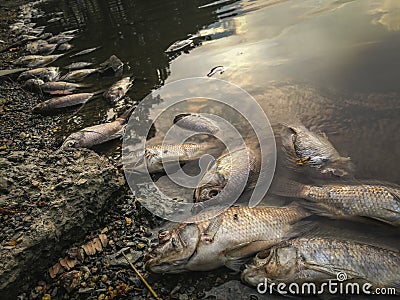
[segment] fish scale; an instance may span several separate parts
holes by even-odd
[[[400,202],[399,197],[400,193],[400,189],[387,187],[383,185],[373,185],[361,184],[359,185],[327,185],[319,186],[305,185],[300,188],[299,196],[309,200],[316,201],[332,212],[339,215],[364,216],[379,219],[396,225],[400,225]]]

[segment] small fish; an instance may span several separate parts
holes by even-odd
[[[132,158],[128,158],[128,161],[124,163],[125,169],[136,172],[148,172],[151,174],[165,171],[165,166],[171,163],[184,163],[198,159],[203,155],[210,152],[215,147],[215,143],[202,143],[198,144],[190,143],[178,144],[180,145],[167,144],[147,146],[146,145],[145,152],[139,151],[133,153],[133,162],[131,163]]]
[[[181,50],[189,46],[193,45],[193,40],[191,39],[187,39],[183,40],[180,40],[175,42],[171,45],[169,46],[167,50],[164,51],[167,53],[176,52]]]
[[[193,131],[198,132],[203,132],[208,134],[215,135],[220,129],[216,123],[212,120],[206,116],[201,114],[193,114],[190,113],[186,114],[180,114],[174,117],[173,123],[182,128]]]
[[[225,69],[223,66],[217,66],[213,68],[212,68],[208,74],[207,73],[207,77],[211,77],[217,73],[222,74],[224,73]]]
[[[340,177],[347,176],[351,176],[353,172],[353,165],[351,162],[349,157],[342,157],[330,142],[324,134],[317,134],[309,130],[301,124],[296,125],[285,125],[291,132],[290,138],[284,137],[282,141],[289,159],[295,163],[296,167],[306,165],[317,170],[322,174],[331,174]]]
[[[95,48],[91,48],[83,50],[70,56],[70,58],[78,56],[87,54],[92,52],[100,48],[101,47],[93,47]]]
[[[64,67],[66,69],[72,70],[81,69],[88,67],[93,65],[93,63],[87,62],[74,62],[76,63],[71,63],[71,64]]]
[[[337,281],[338,274],[342,274],[351,282],[370,283],[374,288],[381,287],[400,287],[400,253],[381,247],[345,240],[341,240],[334,238],[295,238],[295,239],[283,242],[257,254],[252,264],[246,267],[241,276],[242,280],[254,286],[262,282],[267,278],[273,282],[296,283],[300,284],[306,282],[322,283],[331,280]]]
[[[56,35],[57,36],[50,37],[47,41],[52,44],[54,43],[59,44],[65,43],[70,41],[76,37],[72,35],[61,34],[63,33]]]
[[[97,125],[85,128],[68,136],[62,145],[60,149],[71,148],[90,148],[96,145],[101,144],[114,139],[119,138],[123,135],[125,126],[127,122],[132,111],[132,109],[130,109],[123,114],[123,115],[112,122]]]
[[[47,21],[47,23],[54,23],[61,20],[61,17],[54,17],[56,18],[52,18]]]
[[[131,87],[133,83],[134,79],[129,77],[125,77],[114,84],[110,87],[108,91],[106,91],[103,95],[105,99],[112,103],[114,103],[118,101],[124,97],[127,92]]]
[[[57,50],[60,51],[67,51],[71,49],[72,48],[74,47],[70,44],[66,42],[67,43],[63,43],[58,46]]]
[[[22,80],[35,79],[40,79],[44,81],[45,82],[58,80],[58,79],[60,75],[59,68],[57,67],[48,67],[44,68],[38,68],[26,71],[20,74],[17,80],[22,81]]]
[[[272,192],[282,196],[303,198],[312,202],[309,208],[313,208],[323,215],[350,216],[358,216],[376,219],[396,226],[400,226],[400,187],[393,184],[378,183],[373,183],[369,184],[360,182],[351,184],[341,183],[314,185],[308,185],[286,180],[277,185],[272,186]]]
[[[222,202],[226,199],[230,199],[241,194],[243,185],[242,183],[247,182],[246,186],[251,185],[258,174],[260,170],[260,154],[257,150],[253,150],[248,147],[244,147],[231,152],[224,153],[213,163],[203,176],[194,192],[194,202],[203,202],[220,196]],[[228,182],[233,182],[229,190],[224,188],[227,186]]]
[[[57,44],[50,44],[47,42],[43,40],[39,40],[28,43],[26,46],[26,50],[32,54],[50,54],[56,50]]]
[[[53,34],[48,32],[46,33],[44,33],[39,36],[39,39],[45,40],[48,39],[53,36]]]
[[[204,271],[216,269],[224,265],[237,271],[243,263],[243,259],[280,242],[288,237],[294,223],[310,215],[298,206],[279,207],[259,207],[251,208],[243,206],[233,206],[216,216],[213,210],[205,212],[200,216],[196,216],[182,223],[178,224],[170,231],[163,231],[159,233],[159,244],[145,256],[146,262],[145,266],[147,270],[157,273],[178,273],[188,271]],[[197,221],[199,217],[203,221]],[[207,218],[208,214],[212,218]]]
[[[14,64],[19,65],[23,65],[32,68],[42,66],[49,64],[53,62],[62,56],[64,55],[62,54],[58,54],[60,55],[46,55],[48,56],[32,55],[24,56],[14,61]]]
[[[62,80],[66,81],[70,81],[74,82],[79,81],[92,74],[98,71],[98,69],[83,69],[79,70],[75,70],[71,71],[60,78]]]
[[[110,56],[111,57],[99,65],[99,71],[102,73],[114,73],[122,72],[124,64],[117,56],[114,55]]]
[[[59,97],[53,98],[50,99],[40,103],[33,108],[33,112],[38,113],[45,113],[58,109],[77,105],[86,103],[88,101],[96,94],[93,93],[80,93],[76,94],[73,94]]]
[[[89,85],[71,83],[67,82],[58,81],[56,82],[47,82],[41,85],[40,87],[42,91],[42,92],[53,95],[57,94],[61,94],[66,95],[70,94],[75,90],[79,88],[88,87]]]

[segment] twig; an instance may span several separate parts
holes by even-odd
[[[150,292],[157,300],[161,300],[161,299],[156,293],[146,280],[139,272],[136,268],[131,262],[125,254],[123,251],[122,253],[124,257],[127,261],[131,267],[138,276],[142,282],[143,282]]]

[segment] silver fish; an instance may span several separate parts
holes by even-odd
[[[52,43],[60,44],[68,42],[75,38],[75,36],[71,35],[62,34],[58,34],[58,35],[51,37],[48,40],[49,43],[54,44]]]
[[[87,54],[92,52],[100,48],[101,47],[93,47],[95,48],[91,48],[83,50],[70,56],[70,58],[78,56]]]
[[[246,267],[242,274],[242,280],[252,285],[256,285],[261,282],[266,278],[276,283],[280,282],[289,283],[299,283],[308,282],[321,283],[330,280],[337,280],[338,273],[344,274],[343,279],[364,283],[369,283],[374,287],[400,287],[400,253],[387,249],[376,246],[345,240],[339,240],[335,238],[297,238],[292,240],[286,241],[271,248],[258,253],[254,260],[252,265]]]
[[[124,131],[125,125],[133,109],[130,109],[114,121],[113,122],[101,124],[85,128],[68,136],[62,145],[60,149],[69,148],[90,148],[96,145],[118,138],[122,136]]]
[[[44,68],[38,68],[26,71],[20,74],[17,80],[21,81],[22,80],[35,79],[40,79],[44,81],[45,82],[58,80],[58,79],[60,75],[59,68],[57,67],[48,67]]]
[[[141,151],[134,152],[124,164],[125,168],[135,172],[148,172],[151,174],[165,171],[165,166],[171,163],[184,163],[198,159],[203,155],[210,152],[217,147],[214,143],[201,143],[197,144],[191,143],[186,143],[182,144],[167,144],[146,146],[144,153]]]
[[[344,183],[340,182],[336,183],[316,185],[312,184],[303,184],[287,180],[273,186],[272,191],[276,194],[287,197],[295,197],[307,199],[312,202],[308,205],[323,215],[350,216],[361,216],[376,219],[396,226],[400,226],[400,187],[393,184],[379,183],[380,182],[370,183],[364,183],[360,182],[350,183]]]
[[[191,39],[187,39],[183,40],[180,40],[175,42],[166,49],[165,52],[168,53],[179,51],[193,44],[193,40]]]
[[[35,67],[42,66],[49,64],[53,62],[62,56],[64,55],[62,54],[58,54],[60,55],[46,55],[48,56],[32,55],[24,56],[18,59],[14,62],[14,64],[19,65],[23,65],[31,68]]]
[[[133,83],[134,79],[129,77],[125,77],[114,84],[110,87],[108,91],[107,91],[103,94],[105,99],[112,103],[114,103],[118,101],[124,97],[127,92],[131,87]]]
[[[70,81],[74,82],[79,81],[92,74],[98,71],[98,69],[83,69],[79,70],[75,70],[71,71],[60,78],[62,80],[66,81]]]
[[[180,114],[174,117],[173,123],[182,128],[197,132],[203,132],[208,134],[215,135],[220,129],[216,123],[212,120],[206,116],[201,114],[196,114],[188,113],[186,114]]]
[[[224,153],[214,162],[201,179],[197,187],[194,192],[194,202],[202,202],[217,197],[223,197],[219,200],[229,199],[241,194],[242,183],[247,181],[247,185],[251,184],[253,179],[259,174],[260,168],[260,153],[247,147],[237,149],[229,153]],[[230,190],[224,189],[230,180],[234,184],[230,186]]]
[[[76,94],[73,94],[59,97],[53,98],[50,99],[40,103],[33,108],[33,112],[38,113],[45,113],[56,109],[68,107],[86,103],[88,101],[94,96],[94,93],[80,93]]]
[[[303,166],[308,166],[318,171],[322,174],[331,174],[339,177],[352,175],[353,171],[353,165],[351,162],[349,157],[342,157],[330,142],[324,134],[317,134],[309,130],[301,124],[284,124],[291,132],[291,137],[284,137],[282,141],[289,158],[297,168]]]
[[[242,259],[250,256],[265,248],[276,244],[287,238],[292,228],[292,225],[309,214],[299,207],[295,206],[281,207],[258,207],[252,208],[241,206],[230,207],[220,214],[211,218],[205,218],[209,215],[214,216],[215,212],[211,210],[204,213],[199,217],[206,221],[197,221],[198,216],[193,217],[185,222],[177,225],[170,231],[162,231],[159,235],[159,244],[146,255],[146,269],[156,273],[178,273],[188,271],[203,271],[216,269],[224,265],[237,270],[242,263]]]
[[[73,70],[85,68],[93,65],[93,63],[87,62],[74,62],[76,63],[71,63],[71,64],[64,67],[66,69]]]
[[[47,82],[39,86],[44,93],[53,94],[62,94],[66,95],[70,94],[75,90],[79,88],[88,87],[89,85],[71,83],[67,82],[58,81],[56,82]]]

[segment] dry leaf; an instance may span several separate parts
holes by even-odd
[[[92,242],[93,244],[93,245],[97,252],[101,252],[103,247],[102,246],[101,242],[99,238],[95,238],[95,240],[94,238]]]
[[[89,242],[81,246],[83,250],[84,250],[87,255],[94,255],[96,253],[96,249],[94,247],[92,243],[92,241]]]
[[[103,247],[106,247],[108,243],[108,239],[106,235],[104,234],[99,234],[99,236],[98,236],[100,240]]]
[[[61,265],[62,264],[58,263],[49,268],[49,271],[48,269],[51,278],[55,278],[58,274],[64,272],[64,270]]]

